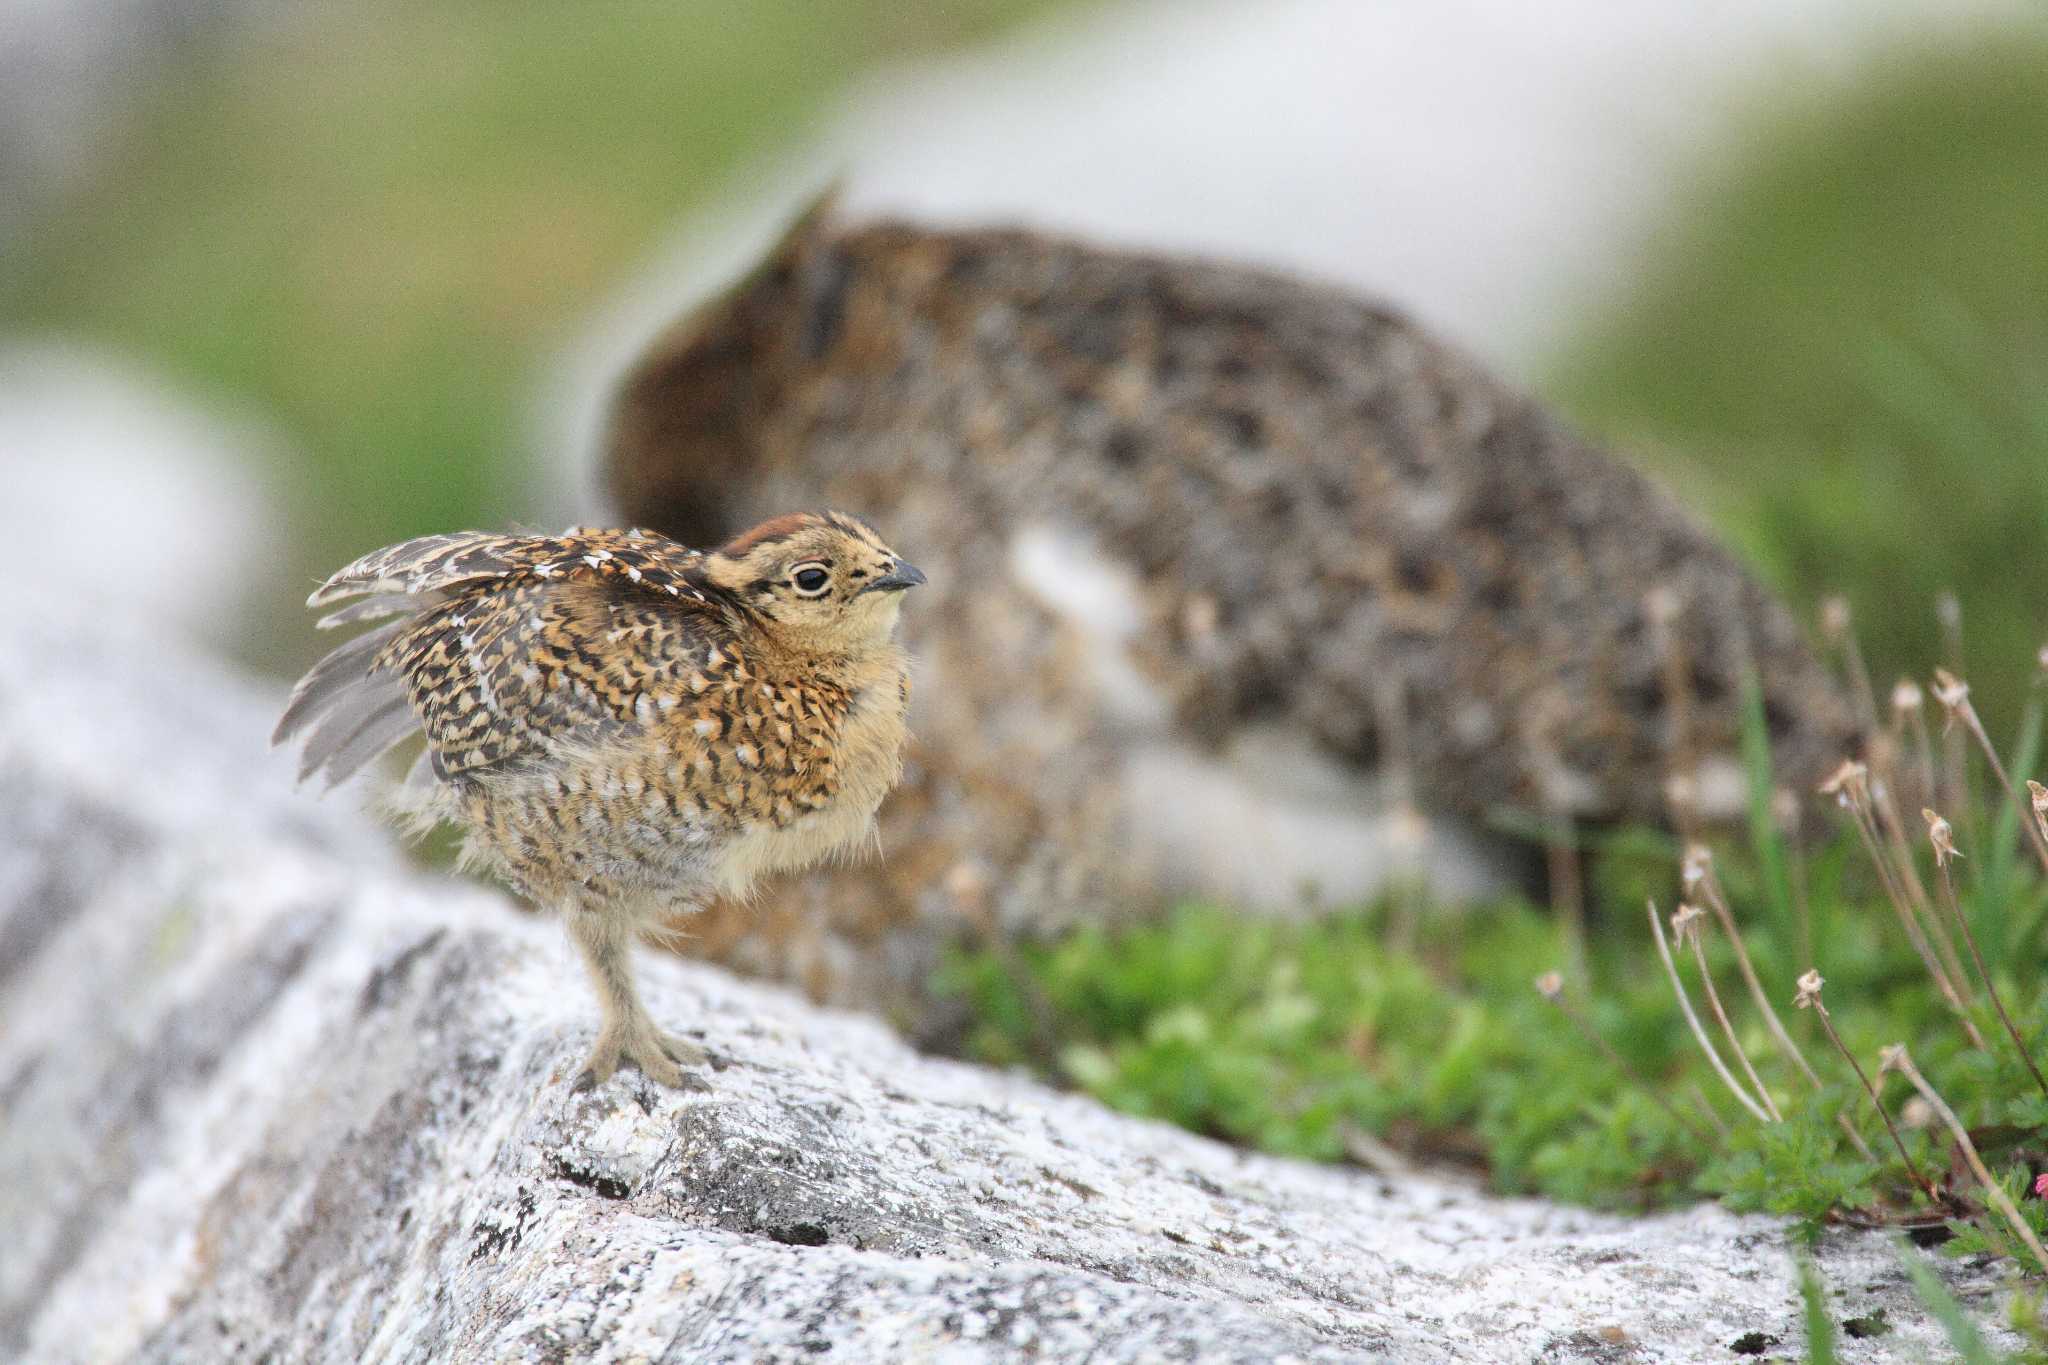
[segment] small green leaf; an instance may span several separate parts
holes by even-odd
[[[1824,1284],[1816,1266],[1810,1258],[1803,1256],[1798,1259],[1798,1280],[1803,1306],[1807,1356],[1808,1365],[1836,1365],[1834,1326],[1827,1309]]]

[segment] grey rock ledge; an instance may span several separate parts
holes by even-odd
[[[277,698],[143,635],[30,605],[0,627],[0,1354],[19,1360],[617,1361],[1206,1360],[1734,1361],[1736,1340],[1760,1332],[1780,1358],[1801,1350],[1790,1250],[1780,1225],[1707,1208],[1637,1220],[1245,1154],[1021,1079],[916,1054],[877,1023],[681,961],[649,963],[644,980],[656,1015],[704,1043],[717,1063],[707,1091],[666,1093],[630,1074],[580,1098],[565,1083],[589,1043],[596,1010],[559,931],[479,889],[411,872],[346,800],[317,805],[290,790],[286,766],[260,751]],[[1897,1360],[1943,1350],[1886,1240],[1840,1233],[1821,1249],[1839,1318],[1885,1309],[1893,1334],[1843,1344],[1845,1360]],[[1997,1317],[2004,1273],[1940,1262],[1964,1302]]]

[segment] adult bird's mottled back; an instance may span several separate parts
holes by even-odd
[[[1038,926],[1186,895],[1276,906],[1370,898],[1402,873],[1404,793],[1431,816],[1518,823],[1643,821],[1739,814],[1746,789],[1738,756],[1744,677],[1754,671],[1780,780],[1809,786],[1858,743],[1853,713],[1782,605],[1670,495],[1387,305],[1337,289],[1240,265],[1110,248],[1029,230],[937,230],[901,221],[845,224],[821,207],[730,290],[683,318],[624,375],[608,429],[607,474],[624,516],[675,534],[718,537],[797,495],[860,504],[915,539],[940,585],[909,633],[939,700],[919,718],[931,762],[894,810],[891,864],[805,885],[810,908],[874,950],[831,949],[829,962],[910,963],[936,930],[932,905]],[[1476,861],[1464,846],[1428,863],[1439,887]],[[878,902],[896,905],[901,933],[873,933]],[[833,988],[842,999],[872,998],[872,976]]]

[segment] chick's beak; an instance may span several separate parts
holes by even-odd
[[[897,560],[887,574],[874,580],[868,585],[869,590],[902,591],[914,586],[925,584],[927,580],[923,572],[907,561]]]

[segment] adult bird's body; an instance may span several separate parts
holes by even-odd
[[[449,821],[466,831],[465,856],[566,917],[605,1003],[604,1026],[579,1083],[600,1083],[624,1062],[671,1086],[702,1053],[654,1027],[636,995],[627,956],[635,937],[719,894],[744,896],[760,877],[853,851],[871,838],[876,807],[899,778],[909,690],[907,660],[894,638],[902,591],[924,580],[861,521],[829,512],[778,517],[707,553],[649,533],[576,530],[554,538],[467,533],[426,537],[375,552],[341,570],[308,599],[312,607],[356,599],[322,619],[323,628],[382,621],[329,655],[298,684],[273,740],[306,735],[301,777],[322,771],[337,783],[414,732],[425,731],[426,750],[398,805],[418,825]]]
[[[936,585],[905,633],[933,699],[916,718],[923,757],[883,816],[892,858],[789,885],[745,916],[706,915],[693,951],[795,982],[836,1003],[886,1008],[938,1047],[960,1044],[960,1007],[929,989],[946,942],[964,931],[1019,937],[1148,915],[1181,898],[1269,909],[1365,903],[1426,878],[1438,899],[1484,898],[1529,877],[1527,854],[1493,832],[1738,820],[1746,813],[1745,715],[1760,715],[1779,782],[1807,791],[1861,744],[1854,710],[1779,601],[1667,493],[1384,302],[1227,262],[1132,251],[1033,231],[849,221],[821,204],[727,290],[702,301],[647,347],[623,377],[605,423],[606,477],[622,516],[674,535],[714,541],[798,497],[862,506],[915,544]]]

